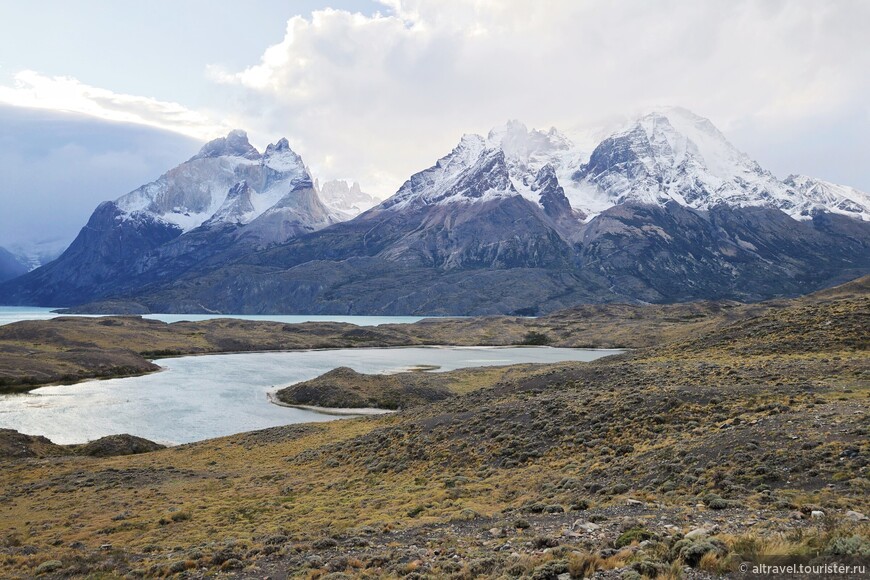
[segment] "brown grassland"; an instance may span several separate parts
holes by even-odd
[[[635,348],[631,352],[589,363],[520,366],[454,373],[450,380],[416,372],[414,383],[452,393],[389,415],[274,428],[134,455],[104,458],[56,452],[34,444],[32,457],[0,459],[0,576],[342,578],[577,578],[706,577],[735,573],[740,561],[785,556],[813,559],[870,560],[870,480],[867,472],[870,453],[870,277],[846,285],[799,299],[748,305],[708,303],[672,306],[588,306],[537,319],[501,318],[460,319],[366,329],[336,324],[285,325],[224,320],[166,325],[132,318],[66,319],[0,328],[0,375],[17,388],[52,381],[133,372],[124,366],[93,366],[74,355],[82,350],[98,358],[110,348],[144,360],[157,354],[266,349],[414,344],[544,344]]]

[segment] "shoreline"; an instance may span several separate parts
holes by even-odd
[[[323,407],[308,405],[297,405],[283,402],[276,398],[274,392],[266,392],[268,402],[277,406],[292,408],[319,413],[319,414],[351,417],[360,416],[375,416],[395,413],[398,411],[371,407],[359,408],[341,408]]]
[[[130,378],[148,375],[165,371],[166,367],[159,365],[157,361],[203,356],[268,353],[316,352],[325,351],[367,349],[380,350],[416,348],[449,349],[455,348],[464,349],[491,349],[538,348],[542,349],[555,348],[588,351],[613,351],[609,356],[620,355],[634,350],[626,347],[601,347],[515,344],[509,345],[488,345],[411,344],[407,345],[379,346],[356,346],[288,349],[243,350],[200,352],[154,357],[142,357],[147,361],[157,365],[159,369],[128,374],[118,374],[84,377],[70,381],[57,381],[31,385],[16,384],[0,387],[0,395],[25,395],[42,388],[73,385],[96,381]],[[437,368],[409,368],[394,372],[438,372]],[[505,363],[505,367],[515,363]],[[430,365],[419,365],[425,367]]]

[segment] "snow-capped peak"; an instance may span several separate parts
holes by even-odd
[[[609,206],[631,201],[659,204],[675,201],[682,205],[704,210],[719,204],[735,206],[760,206],[775,207],[798,218],[797,200],[793,189],[762,168],[745,154],[734,147],[710,121],[681,108],[670,108],[644,115],[626,130],[615,133],[600,143],[593,152],[588,163],[581,166],[573,175],[573,196],[568,194],[573,206],[591,215],[599,212]]]
[[[448,165],[458,163],[472,163],[478,159],[486,151],[487,147],[486,141],[482,136],[475,134],[463,134],[458,145],[453,150],[451,154],[439,159],[437,165]]]
[[[701,162],[710,173],[722,179],[738,178],[750,173],[764,173],[760,166],[744,153],[735,148],[710,120],[695,114],[683,108],[672,107],[645,115],[637,124],[642,127],[650,140],[661,139],[668,140],[676,154],[691,155]],[[674,160],[678,162],[682,160],[678,157]]]
[[[301,157],[292,150],[287,139],[282,139],[268,146],[262,155],[250,144],[245,131],[233,130],[227,136],[206,143],[197,155],[157,179],[118,199],[115,203],[125,213],[123,219],[157,219],[174,225],[185,232],[204,224],[213,225],[219,223],[247,224],[280,202],[287,205],[287,197],[304,190],[313,190],[313,181]]]
[[[532,187],[539,173],[548,164],[562,186],[571,184],[569,177],[584,156],[570,139],[553,127],[546,131],[535,129],[529,130],[521,121],[511,120],[505,124],[494,128],[488,133],[487,146],[503,151],[512,182],[517,192],[529,200],[543,207],[539,189]]]
[[[486,138],[476,135],[464,135],[456,147],[432,167],[413,176],[381,207],[399,209],[413,203],[423,204],[477,201],[506,196],[520,195],[544,208],[543,188],[535,184],[544,176],[550,186],[545,190],[567,197],[577,219],[590,220],[611,206],[632,202],[661,205],[672,202],[696,209],[707,210],[719,204],[735,207],[760,206],[779,209],[796,219],[808,219],[814,212],[822,210],[870,220],[870,196],[853,188],[797,176],[781,181],[729,142],[711,121],[682,108],[672,107],[650,112],[603,140],[588,157],[566,137],[554,128],[544,131],[529,129],[521,121],[513,120],[490,130]]]
[[[245,131],[236,129],[229,132],[227,136],[215,139],[205,144],[193,159],[221,157],[222,156],[241,157],[249,159],[259,159],[260,155],[256,148],[251,145]]]
[[[412,204],[422,204],[485,201],[494,198],[520,195],[544,208],[541,198],[542,190],[533,186],[540,170],[547,165],[557,168],[568,165],[567,160],[576,158],[576,152],[570,140],[553,128],[547,131],[530,130],[520,121],[510,120],[506,124],[493,128],[485,138],[476,134],[463,135],[456,147],[447,155],[438,160],[434,166],[411,177],[394,196],[383,203],[381,207],[400,209]]]
[[[290,148],[289,143],[285,137],[273,144],[268,144],[262,157],[262,163],[267,166],[279,172],[286,173],[308,174],[307,170],[301,157]]]
[[[508,175],[504,154],[500,149],[489,146],[486,139],[477,134],[466,134],[449,154],[439,159],[434,166],[415,174],[401,186],[395,195],[382,203],[380,207],[384,209],[399,210],[412,206],[479,201],[519,194],[514,188]]]

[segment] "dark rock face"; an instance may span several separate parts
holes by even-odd
[[[0,293],[0,301],[6,304],[29,304],[43,306],[65,306],[88,302],[107,295],[117,288],[128,266],[150,251],[167,243],[182,234],[180,228],[155,219],[147,214],[137,214],[126,220],[114,202],[103,202],[94,212],[88,222],[67,250],[56,260],[15,280],[14,285],[5,287]]]
[[[613,171],[618,171],[633,179],[645,178],[649,175],[640,160],[639,150],[651,157],[655,156],[642,128],[638,127],[622,138],[609,137],[603,141],[593,150],[588,163],[583,166],[572,176],[577,180],[589,177],[597,178]]]
[[[870,268],[870,224],[828,214],[809,222],[797,222],[778,210],[766,208],[731,208],[721,205],[708,212],[699,212],[671,203],[664,207],[627,204],[608,209],[585,227],[579,253],[580,267],[587,276],[603,279],[608,286],[633,299],[651,302],[672,302],[703,299],[759,300],[779,295],[797,295],[860,276]]]
[[[719,207],[705,213],[672,204],[665,206],[625,205],[612,208],[583,227],[576,245],[566,242],[548,222],[542,211],[532,212],[519,196],[483,209],[477,215],[428,211],[412,223],[408,215],[370,213],[366,219],[340,224],[203,274],[181,279],[139,299],[155,310],[202,305],[224,312],[269,312],[371,314],[470,314],[541,313],[585,302],[669,302],[706,299],[758,300],[776,296],[799,295],[870,272],[870,224],[824,213],[810,222],[797,222],[776,209]]]
[[[551,219],[556,227],[564,237],[571,239],[579,229],[579,221],[587,217],[583,212],[573,209],[563,189],[559,183],[554,168],[548,164],[541,168],[531,186],[531,190],[539,194],[544,213]]]
[[[539,192],[540,196],[540,200],[546,214],[554,219],[559,219],[565,216],[572,216],[573,211],[568,200],[565,196],[564,190],[559,184],[553,167],[548,164],[543,167],[538,173],[534,182],[531,187],[532,191]]]
[[[135,300],[153,311],[250,313],[419,314],[483,314],[542,313],[580,303],[615,302],[669,302],[705,299],[753,300],[806,293],[870,272],[870,224],[838,215],[820,214],[810,221],[797,222],[777,209],[717,207],[706,213],[671,203],[664,207],[638,204],[616,205],[566,237],[563,207],[557,197],[542,208],[517,195],[483,202],[427,205],[399,212],[376,208],[349,222],[341,223],[259,252],[230,242],[238,232],[226,223],[216,230],[202,227],[165,243],[138,262],[142,270],[122,281],[112,279],[107,265],[105,278],[78,282],[75,270],[67,275],[83,290],[72,299],[84,302],[112,296]],[[122,257],[108,253],[117,263]],[[76,243],[69,251],[81,251]]]

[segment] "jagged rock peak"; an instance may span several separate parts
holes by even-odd
[[[193,159],[210,158],[224,156],[242,157],[248,159],[254,160],[260,157],[259,151],[250,144],[246,131],[236,129],[229,132],[227,136],[215,139],[205,144]]]
[[[275,143],[267,146],[261,160],[261,163],[275,170],[285,174],[294,173],[311,182],[310,176],[301,156],[291,149],[287,138],[282,138]]]
[[[553,154],[571,149],[573,145],[571,141],[553,126],[547,132],[535,129],[529,130],[524,123],[514,119],[508,121],[503,125],[492,128],[487,135],[487,145],[494,148],[499,148],[503,150],[507,158],[527,161],[536,156]]]
[[[411,205],[424,205],[449,203],[458,201],[483,200],[509,195],[517,195],[507,172],[504,154],[500,149],[488,147],[486,141],[482,136],[474,134],[464,134],[455,148],[447,155],[439,159],[434,166],[415,174],[401,186],[395,195],[381,204],[382,209],[400,210]]]
[[[273,144],[269,144],[266,148],[265,155],[268,155],[280,152],[291,151],[288,140],[285,138],[280,138],[277,142]]]
[[[251,188],[246,180],[243,180],[230,187],[224,200],[221,206],[205,223],[205,225],[211,225],[225,223],[242,224],[250,219],[250,215],[256,211],[252,199],[252,194],[256,193]]]
[[[530,187],[531,191],[539,195],[538,202],[543,208],[546,214],[555,220],[576,218],[581,219],[586,216],[581,212],[573,210],[563,188],[559,182],[555,169],[552,164],[546,163],[538,172]]]

